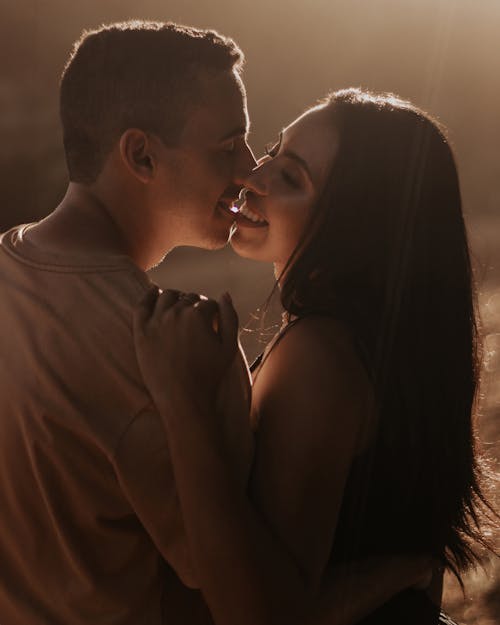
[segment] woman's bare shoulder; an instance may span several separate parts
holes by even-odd
[[[267,362],[269,373],[273,371],[285,370],[291,374],[295,371],[299,373],[305,369],[320,374],[326,371],[330,377],[332,373],[344,381],[349,380],[357,385],[369,385],[368,378],[351,333],[343,322],[330,316],[322,315],[312,315],[295,321],[289,327],[285,328],[281,337],[268,355]]]
[[[344,437],[356,432],[355,454],[361,452],[369,442],[373,423],[373,387],[359,356],[351,334],[343,323],[330,317],[315,315],[294,322],[280,338],[263,362],[253,388],[252,412],[255,420],[261,424],[263,419],[268,421],[288,423],[296,416],[298,422],[303,422],[303,416],[307,413],[307,427],[314,425],[315,431],[326,436],[339,434]],[[278,431],[283,432],[283,426],[277,426]]]

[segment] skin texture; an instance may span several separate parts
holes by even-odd
[[[134,324],[139,365],[166,427],[193,564],[203,592],[217,625],[233,624],[235,614],[243,625],[315,624],[346,625],[355,622],[401,590],[428,578],[429,562],[426,558],[384,560],[384,564],[364,562],[355,580],[356,602],[342,603],[343,596],[353,596],[352,582],[337,572],[325,575],[347,476],[353,459],[367,446],[373,431],[372,388],[346,329],[332,318],[313,316],[295,325],[265,358],[254,381],[250,422],[260,423],[249,492],[235,479],[224,438],[224,422],[215,407],[215,392],[237,354],[237,322],[228,298],[219,301],[218,336],[212,329],[213,309],[178,302],[167,293],[141,308]],[[274,262],[278,275],[302,234],[335,155],[338,138],[321,107],[306,114],[285,129],[281,147],[259,161],[258,167],[246,178],[248,208],[266,220],[266,225],[246,224],[240,216],[232,245],[242,256]],[[307,164],[308,174],[290,153],[298,154]],[[165,392],[165,380],[170,381],[169,393]]]
[[[168,147],[156,136],[134,128],[126,130],[113,147],[96,182],[90,185],[71,183],[62,202],[52,214],[28,230],[27,239],[53,253],[66,253],[69,246],[73,252],[128,254],[141,269],[148,269],[160,262],[168,251],[179,245],[195,245],[209,249],[223,246],[228,238],[233,216],[216,205],[222,199],[229,203],[237,197],[243,183],[255,162],[246,140],[248,118],[244,88],[238,75],[232,72],[205,77],[205,104],[190,117],[185,126],[178,147]]]
[[[338,142],[337,132],[331,122],[331,113],[320,107],[304,114],[283,130],[280,140],[270,149],[269,154],[258,161],[258,165],[244,181],[247,189],[245,206],[266,220],[266,226],[254,228],[244,219],[239,219],[237,228],[231,239],[232,248],[241,256],[274,263],[276,275],[280,273],[295,247],[310,218],[314,204],[325,182],[336,153]]]
[[[251,498],[233,469],[224,428],[224,417],[215,409],[217,381],[224,378],[237,352],[237,319],[227,298],[219,301],[219,335],[212,331],[213,308],[193,306],[164,292],[152,306],[146,303],[136,314],[134,332],[139,365],[165,425],[195,574],[217,625],[233,623],[235,613],[244,625],[314,624],[351,625],[396,593],[428,576],[429,562],[426,558],[397,558],[360,563],[359,574],[348,579],[338,570],[326,575],[325,571],[350,462],[366,442],[366,420],[370,421],[371,393],[365,376],[342,327],[325,318],[311,318],[294,327],[270,355],[259,372],[257,400],[252,403],[261,421],[251,481]],[[343,597],[356,595],[356,602],[343,603]],[[164,380],[170,380],[167,393]]]
[[[271,352],[256,378],[253,389],[253,409],[260,424],[259,437],[252,482],[254,499],[276,532],[282,537],[312,583],[319,584],[329,556],[345,483],[352,458],[360,452],[362,434],[370,418],[371,399],[370,385],[343,327],[332,319],[316,317],[305,320],[293,327]]]

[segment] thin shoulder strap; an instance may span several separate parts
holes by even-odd
[[[297,317],[284,325],[269,345],[269,348],[257,356],[250,366],[250,372],[252,373],[261,365],[262,365],[276,346],[282,339],[291,327],[306,317],[307,316]],[[374,372],[369,353],[366,347],[359,337],[355,333],[351,332],[351,337],[358,356],[369,378],[372,380],[374,379]]]
[[[304,317],[298,317],[284,324],[279,331],[274,337],[266,350],[257,356],[250,366],[250,372],[252,373],[261,365],[262,365],[276,346],[282,339],[292,326],[298,322]]]
[[[253,361],[250,365],[249,369],[252,374],[258,367],[261,363],[263,359],[264,354],[262,351]]]

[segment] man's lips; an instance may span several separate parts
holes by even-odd
[[[237,199],[238,198],[221,198],[217,204],[217,208],[226,215],[231,216],[234,221],[235,217],[235,211],[237,214],[237,208],[236,211],[234,205]]]

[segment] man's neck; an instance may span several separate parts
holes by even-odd
[[[113,209],[109,206],[89,187],[70,183],[66,194],[59,206],[46,218],[27,230],[26,237],[33,245],[48,252],[63,255],[67,254],[128,255],[141,269],[148,268],[147,246],[137,244],[131,233],[127,233],[125,224],[120,223],[116,218]]]

